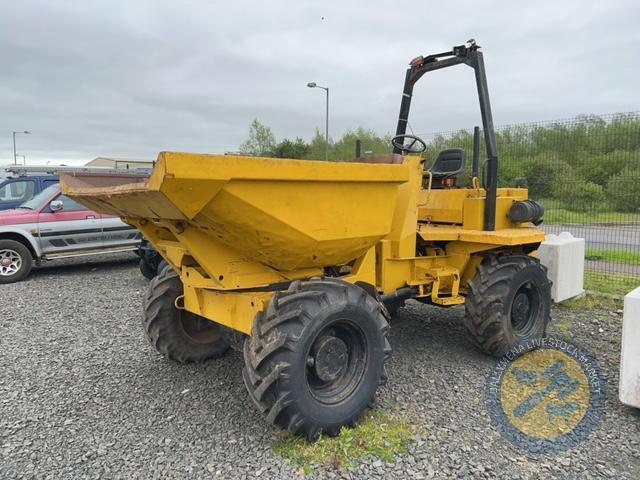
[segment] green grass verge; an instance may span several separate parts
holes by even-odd
[[[574,324],[570,318],[563,318],[560,322],[550,324],[550,329],[555,333],[559,334],[563,337],[570,340],[573,336],[572,328]],[[564,308],[578,308],[580,307],[568,306],[563,303],[559,305]]]
[[[600,309],[613,310],[622,309],[624,300],[605,295],[591,294],[587,294],[578,298],[567,300],[556,305],[561,309],[584,310]],[[554,325],[554,328],[561,334],[568,337],[572,337],[571,329],[573,324],[570,319],[564,319]]]
[[[586,271],[584,279],[584,289],[590,291],[595,291],[603,293],[624,296],[632,290],[640,286],[640,276],[635,276],[606,272]]]
[[[635,265],[640,265],[640,251],[635,251],[613,250],[589,248],[586,249],[585,258],[588,260],[603,261],[613,263],[617,263]]]
[[[583,224],[606,223],[621,224],[632,223],[636,223],[640,222],[640,213],[625,213],[609,211],[589,212],[580,212],[572,211],[560,208],[551,207],[545,209],[544,218],[545,224]]]
[[[377,410],[369,410],[364,413],[362,420],[356,428],[343,427],[338,436],[334,437],[323,436],[314,443],[310,443],[304,437],[294,436],[286,432],[280,432],[272,444],[273,451],[302,469],[305,475],[312,475],[317,467],[321,469],[328,468],[347,469],[355,465],[358,460],[370,457],[375,457],[387,462],[392,462],[396,455],[406,452],[407,448],[415,439],[415,431],[404,418],[395,412],[387,413]]]

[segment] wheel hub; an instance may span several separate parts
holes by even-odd
[[[348,361],[348,349],[346,343],[339,338],[332,336],[327,336],[317,341],[313,353],[313,359],[314,371],[318,378],[325,382],[333,381],[340,377],[346,368]]]
[[[10,276],[16,274],[19,270],[21,268],[22,262],[20,255],[16,251],[9,249],[0,250],[0,275],[5,276]]]
[[[220,331],[215,325],[215,324],[204,318],[185,311],[180,311],[179,316],[182,327],[187,336],[193,341],[197,343],[209,343],[218,340],[220,337]]]
[[[531,309],[531,303],[528,295],[524,292],[519,292],[516,296],[513,302],[512,311],[512,321],[517,325],[522,325],[526,323],[528,319]]]

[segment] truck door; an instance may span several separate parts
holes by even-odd
[[[117,217],[109,215],[101,215],[103,234],[103,244],[105,248],[126,247],[136,246],[140,243],[141,237],[141,233],[129,225],[123,222]]]
[[[39,239],[43,253],[48,255],[69,252],[97,249],[102,248],[102,226],[99,214],[90,210],[64,195],[59,195],[50,202],[41,212],[38,217]],[[61,206],[62,208],[55,210]]]
[[[35,179],[23,178],[17,178],[13,179],[9,179],[1,183],[0,184],[0,210],[14,209],[26,201],[30,199],[35,195],[37,186]]]

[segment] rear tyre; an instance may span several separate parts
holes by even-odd
[[[5,284],[17,282],[23,280],[30,272],[33,266],[33,259],[31,253],[27,247],[18,241],[8,240],[0,240],[0,284]]]
[[[144,306],[143,324],[148,340],[157,351],[168,358],[182,363],[199,362],[221,357],[229,348],[228,343],[223,340],[218,326],[206,319],[185,310],[175,308],[175,301],[178,296],[183,294],[183,286],[176,272],[171,269],[166,269],[157,276],[151,280]]]
[[[333,279],[315,280],[293,282],[286,293],[274,295],[266,311],[256,317],[251,337],[245,340],[243,378],[250,396],[259,410],[266,415],[267,420],[295,434],[303,434],[313,441],[323,433],[336,436],[342,426],[357,424],[364,409],[374,405],[376,390],[387,378],[384,365],[392,353],[387,337],[388,328],[387,315],[381,304],[359,287],[348,283]]]
[[[152,265],[148,263],[145,259],[141,259],[139,263],[139,267],[140,271],[144,277],[150,280],[154,278],[156,276],[157,272],[156,268]]]
[[[525,255],[492,255],[483,260],[475,276],[469,283],[470,290],[465,302],[466,313],[465,323],[470,339],[478,348],[491,355],[499,355],[512,344],[545,335],[550,316],[551,296],[550,290],[551,284],[546,275],[546,270],[536,258]]]
[[[164,269],[169,267],[169,265],[167,261],[163,259],[159,262],[157,269],[157,274],[159,275]]]

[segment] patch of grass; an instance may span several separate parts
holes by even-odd
[[[623,305],[623,300],[604,295],[592,294],[587,294],[581,297],[568,300],[556,305],[560,308],[576,310],[584,310],[601,309],[614,310],[621,309]],[[563,335],[571,336],[570,327],[571,329],[572,323],[567,318],[555,325],[555,328]]]
[[[326,468],[347,469],[353,466],[358,460],[369,457],[376,457],[387,462],[392,462],[396,455],[406,452],[407,448],[415,439],[415,431],[404,418],[395,412],[387,413],[377,410],[368,410],[364,414],[360,424],[354,428],[343,427],[338,436],[334,437],[323,436],[312,444],[305,438],[291,435],[287,432],[280,432],[272,444],[273,450],[279,455],[301,468],[305,475],[312,475],[315,468]]]
[[[634,265],[640,265],[640,251],[632,251],[616,250],[602,249],[588,248],[585,254],[585,258],[588,260],[603,261],[613,263],[618,263]]]
[[[561,208],[557,208],[554,206],[549,206],[545,209],[544,218],[545,224],[585,224],[608,223],[623,224],[640,222],[640,214],[636,213],[625,213],[609,211],[589,212],[582,212],[572,211]]]
[[[570,339],[573,337],[572,329],[573,323],[570,318],[564,318],[559,322],[551,325],[551,328],[563,337]]]
[[[632,290],[640,286],[640,276],[627,275],[608,272],[585,271],[584,286],[585,290],[594,291],[609,294],[624,296]]]

